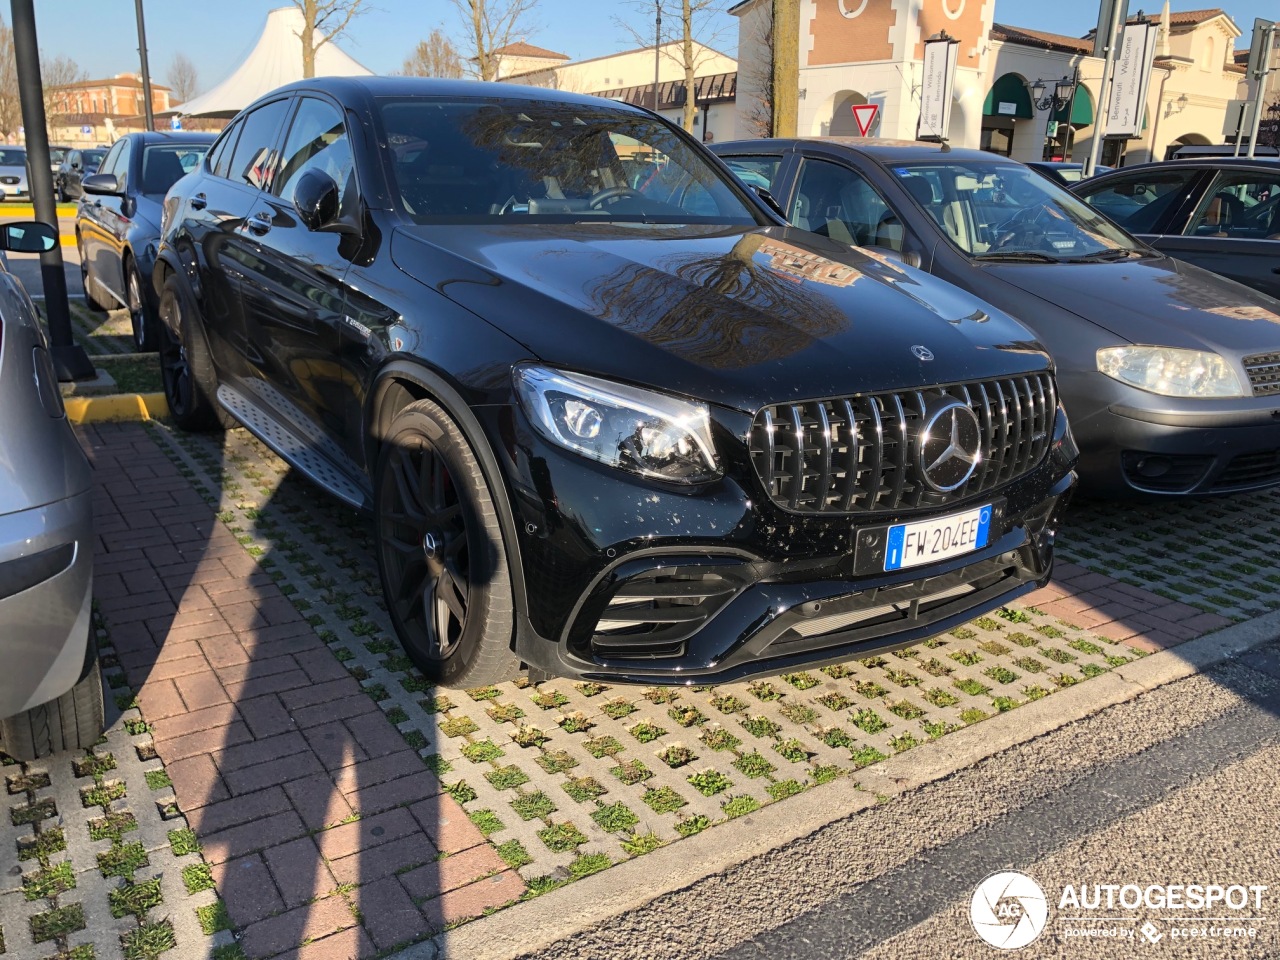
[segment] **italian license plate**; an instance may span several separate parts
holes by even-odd
[[[977,550],[987,545],[993,505],[988,504],[964,513],[912,523],[894,525],[889,528],[884,567],[886,571],[903,569],[928,564]]]

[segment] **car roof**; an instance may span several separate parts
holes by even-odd
[[[217,133],[193,131],[143,131],[126,134],[130,139],[144,144],[169,142],[174,143],[212,143],[217,137]],[[86,149],[104,149],[95,147]]]
[[[927,160],[972,160],[1001,161],[1016,164],[1017,162],[991,152],[972,148],[951,148],[945,151],[942,145],[918,141],[883,138],[841,137],[798,137],[766,140],[744,140],[710,144],[712,151],[719,153],[765,143],[784,145],[786,147],[810,145],[847,150],[868,156],[882,163]]]
[[[1257,158],[1203,157],[1165,160],[1119,167],[1098,176],[1112,176],[1137,172],[1159,171],[1174,168],[1213,169],[1255,169],[1274,174],[1280,172],[1280,166],[1274,158]]]
[[[621,110],[647,115],[649,112],[622,102],[535,86],[478,81],[412,77],[359,76],[355,77],[323,77],[292,82],[263,95],[254,105],[283,94],[310,90],[329,94],[350,108],[360,100],[408,97],[454,97],[464,100],[548,101],[598,106],[607,103]]]

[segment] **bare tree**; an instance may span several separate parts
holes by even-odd
[[[22,123],[21,110],[14,44],[12,29],[0,17],[0,134],[6,141],[17,133]]]
[[[686,130],[692,131],[697,113],[696,92],[696,75],[699,68],[716,53],[710,47],[720,40],[720,33],[712,28],[714,15],[723,10],[723,0],[679,0],[679,15],[674,18],[664,15],[662,33],[657,38],[662,56],[675,62],[683,72],[684,100],[682,124]],[[619,25],[629,34],[638,46],[650,47],[655,39],[655,29],[647,23],[641,25],[619,20]],[[664,0],[639,0],[634,6],[646,13],[657,9],[666,12]],[[676,0],[665,0],[673,6]]]
[[[354,18],[361,12],[363,0],[292,0],[293,5],[303,14],[303,28],[298,35],[302,44],[303,78],[315,77],[315,58],[318,50],[343,32]],[[314,35],[318,31],[322,38],[317,42]]]
[[[41,55],[40,65],[47,125],[51,128],[73,113],[73,100],[68,87],[86,79],[86,75],[72,59],[61,55],[51,58]]]
[[[404,62],[400,72],[406,76],[451,78],[455,79],[463,77],[463,67],[460,55],[452,41],[438,28],[433,30],[427,39],[418,43],[413,53]]]
[[[531,25],[527,22],[537,0],[451,0],[465,22],[474,72],[484,81],[497,81],[501,57],[498,51],[509,45],[515,38],[529,32]]]
[[[747,97],[748,101],[744,117],[747,127],[756,138],[767,138],[772,136],[773,124],[774,77],[774,36],[772,10],[771,6],[764,5],[754,31],[754,50],[760,55],[748,58],[748,64],[739,64],[740,73],[738,90]]]
[[[171,61],[166,74],[166,81],[172,92],[174,102],[179,103],[184,103],[198,95],[199,89],[198,72],[193,62],[183,52],[177,52]]]

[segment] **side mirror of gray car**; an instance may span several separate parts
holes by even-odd
[[[897,261],[914,268],[920,268],[922,259],[919,253],[915,251],[900,251],[885,247],[879,246],[875,246],[871,248],[877,253],[889,259]]]
[[[30,221],[28,222],[9,222],[0,227],[0,248],[13,253],[43,253],[53,250],[58,242],[58,232],[52,225],[42,222]]]
[[[320,231],[334,223],[339,216],[339,192],[337,183],[324,171],[312,168],[301,175],[295,188],[293,199],[294,208],[302,222],[312,231]]]
[[[756,185],[753,190],[768,207],[785,220],[786,216],[781,206],[771,192],[764,188]]]
[[[115,196],[122,195],[118,178],[113,174],[94,174],[83,179],[82,186],[84,193],[96,195]]]

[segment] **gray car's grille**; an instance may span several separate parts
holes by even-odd
[[[1049,449],[1057,403],[1052,375],[1042,374],[892,393],[882,393],[768,406],[757,413],[749,436],[752,465],[773,502],[787,510],[806,513],[856,513],[936,507],[984,493],[1027,473],[1041,462]],[[981,426],[980,464],[961,487],[943,494],[924,485],[915,466],[914,429],[926,408],[945,394],[969,406]]]
[[[5,175],[7,176],[0,176],[0,183],[8,185],[18,184],[20,182],[20,178],[13,176]]]
[[[1280,394],[1280,351],[1257,355],[1244,358],[1243,362],[1255,397]]]

